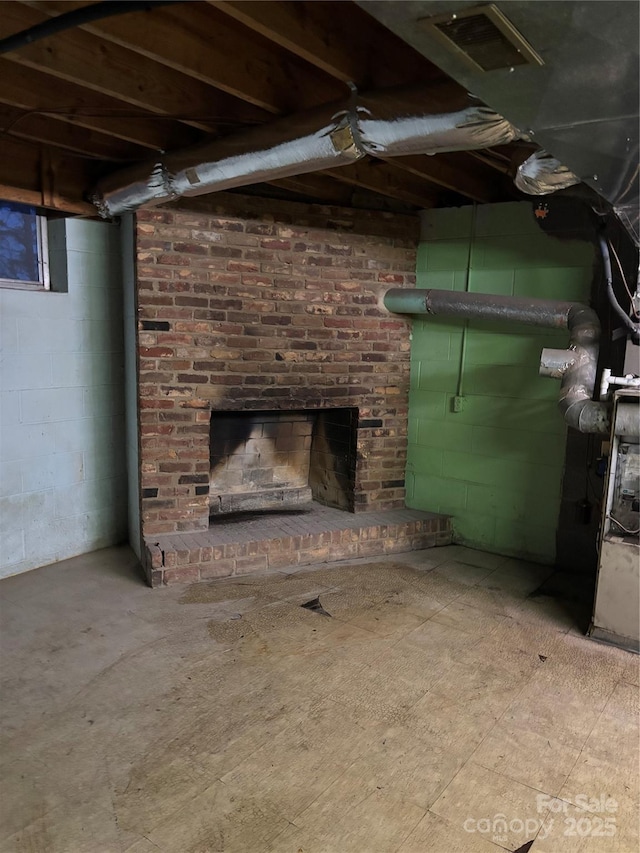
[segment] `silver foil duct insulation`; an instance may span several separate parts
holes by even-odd
[[[397,92],[391,91],[378,94],[358,96],[356,110],[358,139],[367,154],[386,158],[396,156],[476,150],[509,143],[524,136],[516,128],[500,115],[473,97],[448,84],[443,84],[428,93],[429,109],[415,109],[424,92],[413,88]]]
[[[519,166],[514,181],[518,189],[530,195],[546,195],[575,185],[581,182],[577,176],[546,151],[542,150],[535,152]]]
[[[425,90],[407,89],[366,96],[354,94],[349,102],[339,103],[282,119],[195,147],[164,155],[153,163],[139,164],[106,177],[96,187],[91,199],[104,218],[135,210],[144,204],[159,203],[184,196],[194,196],[346,165],[369,154],[384,157],[479,149],[507,143],[522,137],[518,130],[501,116],[471,97],[455,94],[453,102],[448,86]]]
[[[336,111],[335,105],[279,120],[201,145],[162,155],[160,162],[137,164],[109,175],[100,182],[91,198],[103,217],[111,217],[134,210],[145,204],[156,204],[185,196],[194,196],[339,166],[361,159],[365,154],[355,142],[351,126],[351,115],[344,109]]]

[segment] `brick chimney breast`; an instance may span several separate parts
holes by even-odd
[[[210,483],[216,484],[210,444],[211,425],[217,413],[295,413],[283,429],[310,430],[311,415],[334,410],[355,412],[354,459],[349,510],[356,512],[404,508],[409,365],[409,323],[381,308],[381,296],[390,286],[414,287],[418,217],[307,205],[222,194],[192,201],[189,208],[141,209],[137,214],[137,274],[142,533],[147,541],[157,535],[205,530],[209,527]],[[307,488],[309,473],[325,450],[286,460],[285,435],[276,436],[272,450],[263,432],[244,439],[254,457],[255,491],[262,476],[267,489],[279,478],[291,488]],[[335,469],[324,486],[327,494],[345,474]]]

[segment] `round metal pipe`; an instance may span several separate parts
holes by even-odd
[[[439,315],[467,319],[482,319],[490,321],[508,321],[548,328],[567,328],[569,312],[577,303],[555,301],[523,297],[517,297],[480,293],[473,293],[430,289],[416,290],[393,288],[386,292],[384,299],[385,306],[394,313]]]
[[[582,432],[608,434],[611,427],[609,409],[606,403],[593,401],[599,348],[600,325],[597,313],[586,304],[489,294],[429,289],[421,290],[408,290],[395,288],[387,291],[383,300],[386,307],[395,313],[412,314],[516,323],[552,329],[566,329],[570,332],[569,350],[543,349],[540,374],[561,379],[559,406],[567,425]]]
[[[600,326],[598,318],[594,311],[587,306],[576,303],[571,307],[567,319],[567,327],[570,333],[569,345],[574,354],[574,358],[562,376],[558,405],[568,426],[586,433],[609,434],[611,426],[609,408],[605,403],[593,401],[599,350]]]
[[[572,350],[565,349],[543,348],[541,355],[539,371],[539,375],[552,378],[562,379],[566,371],[575,362],[576,353]]]
[[[632,436],[640,436],[640,409],[636,403],[632,402],[622,404],[619,402],[616,417],[616,433],[621,435]]]
[[[574,404],[569,411],[570,425],[577,429],[582,433],[597,434],[609,436],[611,432],[611,423],[609,407],[605,403],[588,400],[583,400]],[[624,406],[619,405],[616,420],[616,434],[632,437],[640,437],[640,410],[635,403],[625,403]]]
[[[386,291],[383,298],[384,305],[390,312],[401,314],[422,314],[427,313],[426,302],[426,294],[428,291],[417,289],[408,289],[394,288]]]

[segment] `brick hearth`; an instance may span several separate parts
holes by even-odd
[[[179,582],[188,582],[304,565],[333,560],[386,555],[450,544],[452,535],[449,517],[407,509],[353,514],[340,510],[313,504],[311,509],[292,515],[266,514],[243,521],[227,523],[216,522],[210,529],[201,533],[172,534],[160,537],[147,545],[151,561],[150,580],[153,586]]]
[[[257,569],[276,556],[264,535],[253,539],[263,550],[249,553],[249,543],[235,543],[244,553],[215,552],[216,559],[236,562],[215,566],[209,553],[214,544],[165,549],[161,566],[154,543],[167,536],[199,533],[207,538],[210,522],[210,421],[213,413],[277,411],[304,412],[345,409],[355,412],[355,460],[347,506],[357,514],[404,509],[409,359],[409,323],[382,308],[382,295],[391,286],[413,286],[418,218],[393,214],[310,206],[221,194],[191,203],[189,209],[148,209],[137,213],[137,270],[142,537],[147,545],[146,569],[153,584],[245,570],[252,558]],[[372,541],[363,531],[383,523],[358,520],[328,530],[302,550],[328,549],[332,556],[352,556],[353,530],[361,529],[362,544]]]

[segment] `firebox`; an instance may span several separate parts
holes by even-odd
[[[332,408],[317,410],[238,412],[212,412],[210,426],[210,515],[215,516],[235,512],[295,507],[315,501],[324,505],[354,512],[358,408]]]

